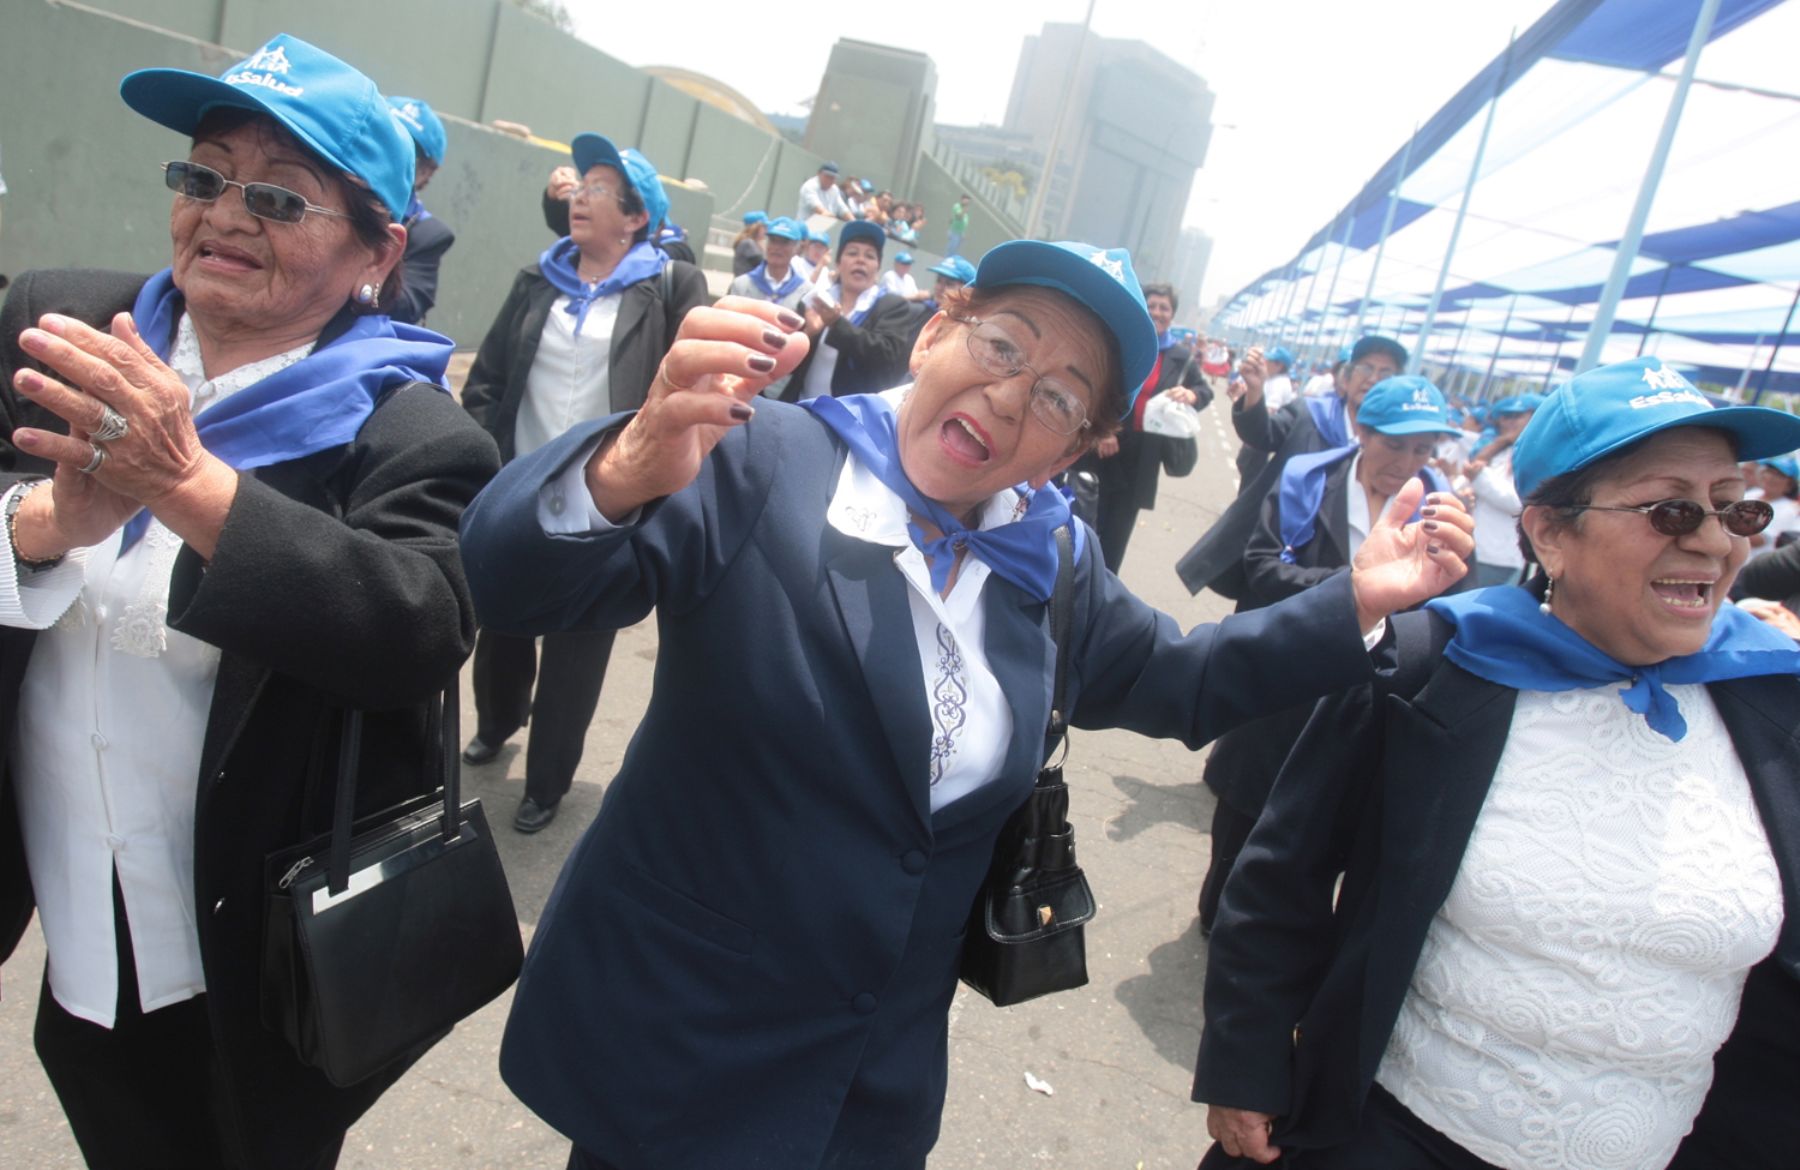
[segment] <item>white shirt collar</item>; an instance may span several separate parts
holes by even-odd
[[[845,315],[867,311],[884,292],[879,280],[859,296],[855,305],[848,309],[842,310]],[[843,306],[843,291],[840,282],[834,282],[830,291],[830,297],[833,303]]]
[[[182,378],[192,393],[191,413],[198,414],[202,409],[299,362],[309,355],[316,344],[316,339],[279,354],[243,365],[210,379],[206,376],[196,333],[188,315],[184,312],[179,319],[175,341],[168,363],[171,369]]]
[[[853,538],[871,543],[904,548],[913,544],[908,528],[908,510],[904,500],[876,477],[852,452],[845,462],[827,512],[828,522],[840,532]],[[1024,496],[1010,487],[994,495],[982,506],[978,527],[985,530],[1016,520],[1028,505]],[[897,410],[911,388],[911,383],[883,392],[880,396]]]

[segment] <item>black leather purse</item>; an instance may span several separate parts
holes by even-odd
[[[340,1087],[353,1085],[410,1053],[415,1055],[514,983],[523,961],[522,942],[510,890],[479,800],[461,803],[457,692],[453,689],[433,699],[425,739],[425,774],[442,776],[441,792],[417,797],[352,823],[363,715],[355,709],[344,714],[331,833],[267,859],[261,1008],[264,1024],[285,1037],[302,1060]]]
[[[1062,777],[1061,759],[1040,769],[1031,797],[1008,820],[997,841],[991,869],[970,913],[960,970],[960,979],[998,1006],[1010,1006],[1052,993],[1086,985],[1084,926],[1096,913],[1088,881],[1076,861],[1072,827],[1067,822],[1068,793]],[[1046,734],[1046,762],[1066,747],[1067,726],[1065,702],[1073,561],[1070,532],[1066,526],[1055,530],[1059,551],[1058,579],[1048,608],[1056,652],[1051,711]]]

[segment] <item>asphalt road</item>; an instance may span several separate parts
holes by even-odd
[[[1187,1100],[1201,1020],[1200,993],[1207,951],[1195,925],[1195,896],[1209,859],[1212,799],[1198,780],[1202,758],[1177,744],[1122,732],[1077,732],[1066,767],[1079,852],[1101,906],[1087,933],[1090,986],[1003,1011],[964,989],[951,1009],[949,1098],[932,1169],[1053,1167],[1075,1170],[1163,1170],[1192,1167],[1208,1145],[1203,1108]],[[510,994],[463,1023],[400,1081],[351,1132],[340,1165],[346,1170],[441,1170],[448,1167],[563,1170],[569,1146],[506,1091],[495,1063]],[[594,814],[648,698],[657,644],[653,621],[621,633],[576,784],[554,825],[532,838],[511,831],[509,815],[523,791],[523,735],[489,765],[467,770],[465,783],[490,809],[524,930],[532,932],[564,857]],[[1164,480],[1157,509],[1142,514],[1124,565],[1126,583],[1185,627],[1224,616],[1230,604],[1215,596],[1190,597],[1171,569],[1176,558],[1232,497],[1234,440],[1222,411],[1206,410],[1199,466],[1187,479]],[[45,950],[36,925],[0,976],[0,1164],[22,1170],[83,1165],[30,1043]],[[475,726],[465,679],[464,728]],[[1051,1091],[1028,1087],[1028,1074]]]

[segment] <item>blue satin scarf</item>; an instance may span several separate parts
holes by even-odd
[[[411,197],[402,222],[408,226],[416,222],[432,218],[432,214],[424,206],[416,194]]]
[[[298,362],[199,412],[193,423],[205,449],[239,471],[285,462],[345,444],[353,439],[388,388],[404,383],[427,382],[443,388],[444,373],[454,347],[449,338],[421,327],[395,322],[384,315],[359,316],[348,330]],[[172,269],[165,269],[148,279],[133,305],[132,316],[140,335],[161,360],[168,361],[184,300],[172,281]],[[149,512],[141,511],[126,524],[122,552],[135,544],[149,525]]]
[[[557,290],[571,298],[565,311],[575,317],[574,334],[579,336],[587,314],[595,301],[660,274],[668,259],[666,254],[647,241],[634,244],[608,277],[592,284],[584,284],[578,275],[579,247],[566,235],[546,249],[539,257],[540,272]]]
[[[807,283],[791,265],[786,279],[778,286],[772,285],[768,277],[765,263],[760,263],[747,274],[752,284],[756,287],[771,301],[778,301],[788,296]]]
[[[1330,471],[1338,463],[1353,456],[1359,449],[1358,444],[1353,443],[1336,448],[1292,457],[1284,466],[1279,486],[1280,523],[1283,546],[1280,559],[1287,564],[1297,564],[1297,551],[1313,539]],[[1450,486],[1435,469],[1427,466],[1418,474],[1425,479],[1428,491],[1447,492]],[[1419,512],[1416,508],[1409,522],[1420,520]],[[1379,516],[1370,516],[1371,525],[1378,520]]]
[[[1334,391],[1330,394],[1321,397],[1305,398],[1304,401],[1316,428],[1328,447],[1340,447],[1353,441],[1349,426],[1348,404]]]
[[[801,404],[818,415],[849,448],[852,454],[917,515],[928,518],[944,535],[931,539],[909,518],[908,533],[929,562],[933,587],[941,593],[946,588],[957,550],[965,548],[994,572],[1039,600],[1048,602],[1054,588],[1059,562],[1053,530],[1073,521],[1067,501],[1059,490],[1050,486],[1035,491],[1021,484],[1017,489],[1030,503],[1021,519],[987,529],[968,529],[941,505],[923,496],[905,474],[898,450],[894,406],[877,394],[865,394],[836,398],[820,395]],[[1082,525],[1072,526],[1074,559],[1079,563],[1086,542]]]
[[[1628,683],[1618,693],[1627,708],[1645,717],[1649,727],[1674,742],[1684,738],[1688,726],[1675,699],[1664,689],[1666,684],[1704,683],[1746,677],[1800,673],[1800,649],[1792,639],[1731,604],[1721,605],[1704,648],[1695,654],[1672,658],[1651,666],[1629,666],[1618,662],[1554,616],[1541,613],[1535,596],[1517,586],[1497,586],[1429,601],[1425,608],[1441,614],[1457,627],[1444,652],[1449,660],[1481,678],[1515,689],[1555,692],[1590,688],[1614,682]]]

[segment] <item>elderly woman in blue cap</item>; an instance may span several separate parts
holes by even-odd
[[[744,213],[741,230],[733,241],[733,253],[732,274],[734,278],[742,276],[764,262],[767,233],[769,218],[766,212],[758,210]]]
[[[474,624],[454,535],[460,511],[499,466],[492,445],[442,388],[450,339],[390,320],[413,187],[414,147],[370,79],[302,40],[280,35],[217,79],[172,68],[131,73],[120,88],[129,107],[192,140],[184,156],[166,164],[173,265],[150,277],[69,269],[20,276],[0,313],[0,509],[0,955],[12,952],[35,901],[49,954],[35,1045],[90,1166],[331,1167],[348,1127],[411,1062],[405,1059],[355,1086],[335,1087],[262,1021],[260,1007],[266,858],[328,827],[343,707],[365,708],[358,815],[434,788],[423,770],[425,709],[467,656]]]
[[[816,397],[868,393],[887,389],[904,380],[913,312],[909,301],[889,293],[878,283],[885,237],[879,227],[865,221],[851,221],[840,228],[834,281],[828,285],[814,281],[813,290],[806,296],[803,329],[812,344],[781,397],[790,402]]]
[[[1513,445],[1543,401],[1541,394],[1526,394],[1503,399],[1491,408],[1498,436],[1461,468],[1476,525],[1476,560],[1474,582],[1476,588],[1516,582],[1525,566],[1517,537],[1516,520],[1522,510],[1513,475]]]
[[[1209,958],[1195,1099],[1207,1102],[1215,1145],[1203,1167],[1281,1163],[1302,1170],[1340,1167],[1599,1170],[1790,1165],[1800,1130],[1792,1095],[1800,1078],[1800,921],[1785,906],[1800,895],[1800,752],[1794,736],[1800,649],[1725,600],[1770,506],[1746,499],[1740,462],[1794,446],[1800,419],[1771,409],[1716,408],[1678,373],[1652,357],[1590,370],[1549,394],[1513,447],[1521,543],[1536,568],[1529,585],[1474,590],[1395,618],[1396,671],[1321,704],[1289,758],[1227,887]]]
[[[425,208],[420,195],[445,162],[446,135],[442,122],[429,105],[418,98],[388,97],[389,106],[415,145],[413,192],[402,221],[409,235],[402,263],[404,278],[402,290],[388,311],[395,320],[421,325],[437,299],[439,266],[456,239],[451,228]]]
[[[707,300],[704,276],[691,264],[670,259],[653,243],[669,202],[651,160],[596,133],[583,133],[572,142],[572,157],[581,181],[571,191],[569,232],[518,274],[471,367],[461,400],[465,409],[494,437],[504,462],[528,455],[583,422],[641,406],[686,313]],[[560,633],[543,639],[541,660],[535,640],[484,628],[477,642],[472,681],[479,724],[462,757],[472,765],[492,762],[511,736],[531,721],[524,794],[513,819],[516,830],[533,834],[551,823],[574,777],[602,688],[613,640],[613,630]]]
[[[1198,745],[1235,722],[1368,677],[1373,667],[1361,632],[1456,580],[1471,542],[1460,513],[1433,534],[1403,523],[1419,494],[1409,489],[1370,534],[1356,568],[1293,602],[1185,634],[1122,588],[1049,481],[1126,415],[1156,356],[1155,334],[1125,252],[1018,240],[987,252],[970,287],[948,296],[910,354],[911,382],[875,395],[813,398],[800,408],[756,396],[810,349],[800,319],[770,304],[729,299],[690,314],[641,410],[585,425],[505,470],[466,516],[463,545],[484,622],[517,634],[613,629],[657,611],[661,646],[651,704],[595,821],[573,853],[539,926],[502,1046],[501,1073],[520,1098],[574,1141],[573,1167],[919,1170],[937,1136],[945,1088],[947,1024],[966,919],[1006,816],[1026,799],[1042,761],[1055,655],[1046,610],[1060,572],[1058,530],[1071,530],[1067,708],[1079,727],[1124,726]]]
[[[1324,582],[1352,561],[1390,499],[1417,478],[1428,493],[1416,517],[1427,531],[1436,530],[1438,506],[1453,496],[1448,483],[1428,464],[1439,438],[1455,431],[1444,395],[1423,376],[1387,377],[1360,399],[1348,443],[1288,459],[1275,486],[1266,495],[1243,557],[1244,586],[1237,612],[1264,608]],[[1211,825],[1211,862],[1197,902],[1202,933],[1213,930],[1226,880],[1265,803],[1290,747],[1303,729],[1312,707],[1308,702],[1227,733],[1211,748],[1203,779],[1217,799]]]

